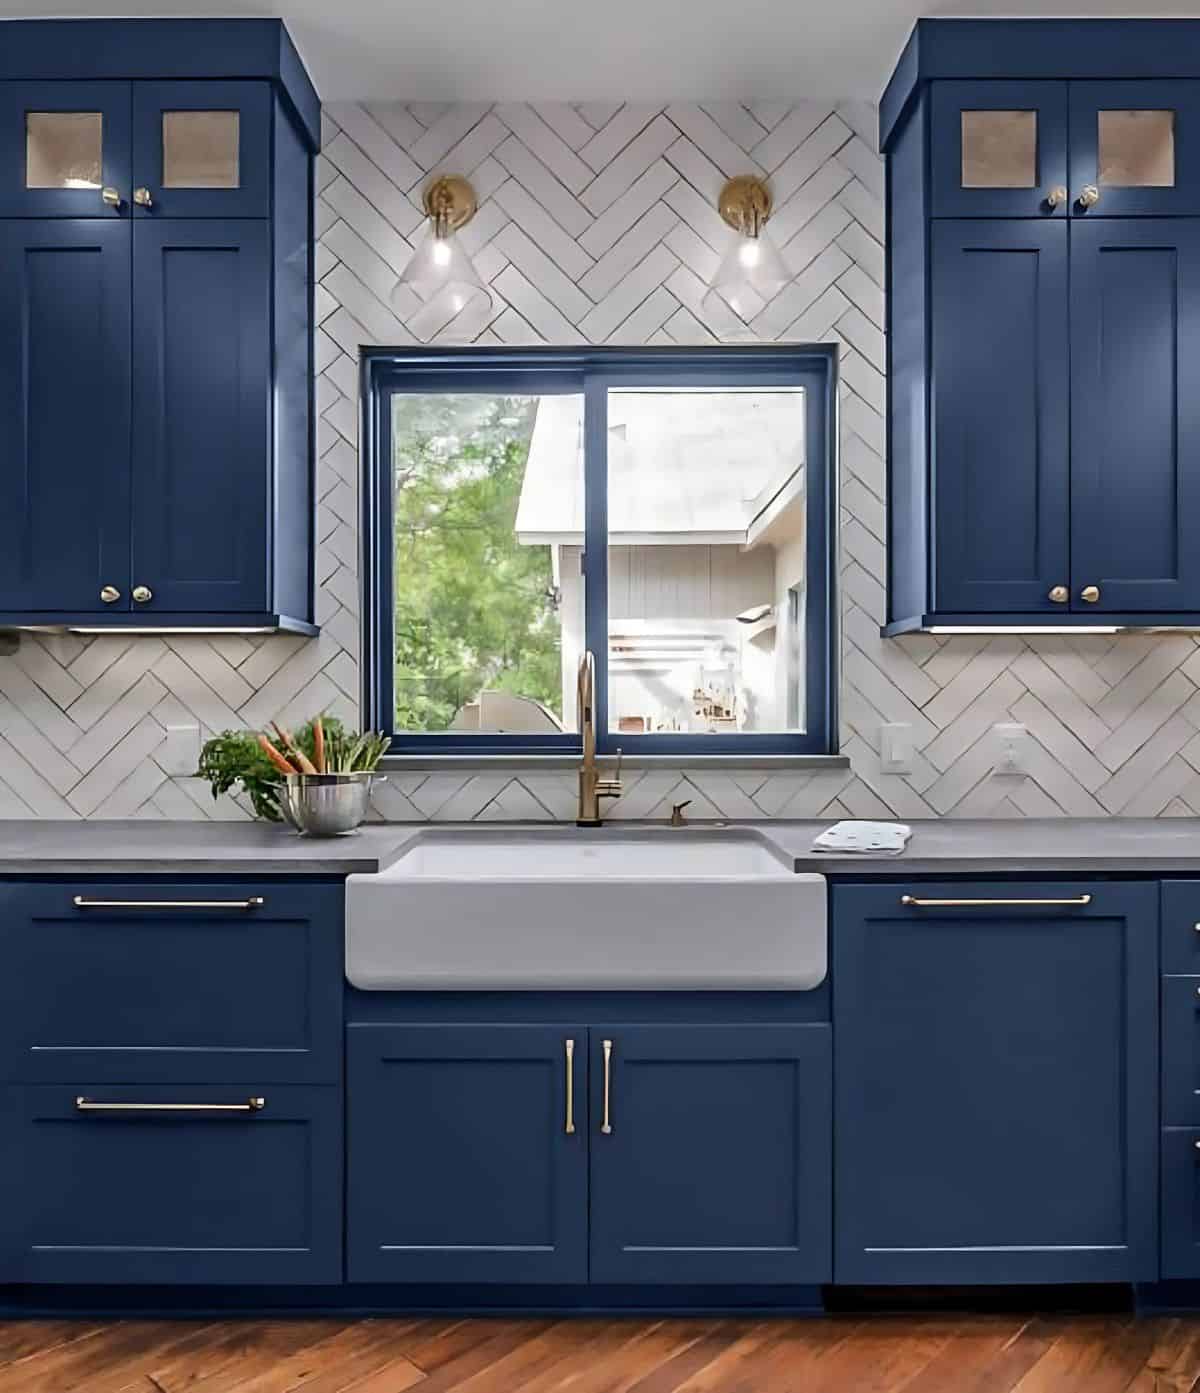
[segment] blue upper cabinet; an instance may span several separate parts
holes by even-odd
[[[11,445],[0,458],[0,493],[14,545],[0,561],[0,625],[277,629],[314,634],[313,607],[312,204],[318,101],[281,23],[261,20],[19,21],[6,26],[0,71],[0,352],[9,356],[0,389],[0,433]]]
[[[1042,626],[1193,626],[1200,622],[1200,417],[1197,407],[1200,233],[1200,21],[920,21],[881,102],[881,140],[887,163],[889,406],[888,633]]]

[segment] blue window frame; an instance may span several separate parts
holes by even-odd
[[[613,349],[368,348],[362,358],[363,679],[365,712],[371,725],[392,734],[391,753],[403,755],[571,754],[580,750],[579,734],[555,731],[518,733],[420,732],[396,729],[393,411],[396,395],[487,395],[542,398],[572,394],[582,400],[583,532],[581,549],[583,645],[596,655],[596,749],[611,754],[620,746],[627,755],[805,755],[837,752],[835,572],[837,356],[834,346],[738,347]],[[803,730],[614,731],[609,729],[609,413],[612,392],[763,391],[804,388],[802,532],[801,577],[792,577],[775,606],[775,622],[788,630],[783,641],[803,656],[802,677],[784,700],[789,727],[802,717]]]

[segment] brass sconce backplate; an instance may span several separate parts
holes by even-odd
[[[465,178],[453,175],[442,175],[433,180],[424,191],[423,200],[426,213],[434,221],[440,236],[456,231],[470,221],[477,211],[477,200],[473,188]]]
[[[724,221],[735,230],[748,236],[756,236],[770,215],[772,204],[770,192],[762,179],[753,175],[744,175],[732,178],[724,186],[718,199],[718,210]]]

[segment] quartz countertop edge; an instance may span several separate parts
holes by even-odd
[[[385,870],[397,860],[412,837],[424,830],[452,827],[494,837],[515,824],[368,824],[352,836],[332,839],[301,839],[282,826],[251,822],[202,822],[9,820],[0,823],[0,876],[84,875],[91,876],[226,876],[249,879],[262,875],[341,876]],[[810,845],[829,820],[731,822],[719,825],[753,830],[774,844],[799,872],[901,879],[912,875],[969,874],[979,877],[1073,873],[1200,874],[1200,818],[997,820],[913,820],[913,836],[906,851],[898,856],[813,854]],[[577,834],[599,837],[653,824],[614,819],[603,828]],[[565,836],[577,835],[571,823],[518,824],[558,830]],[[714,824],[695,822],[693,829],[711,828]]]

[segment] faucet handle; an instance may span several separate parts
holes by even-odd
[[[616,751],[616,764],[612,782],[619,784],[620,780],[623,754],[621,747],[618,747]]]
[[[681,827],[686,825],[686,820],[683,810],[691,804],[692,800],[688,799],[679,803],[673,804],[669,822],[672,827]]]

